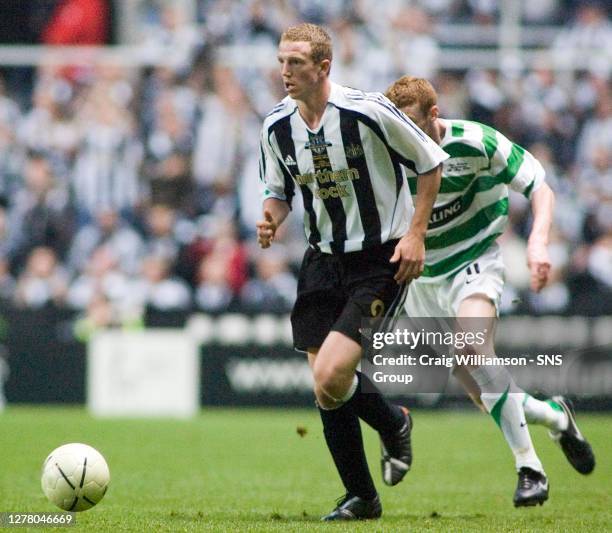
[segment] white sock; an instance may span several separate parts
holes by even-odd
[[[355,374],[354,378],[347,392],[339,401],[343,404],[349,401],[354,395],[357,389],[359,383],[357,375]]]
[[[524,392],[523,406],[527,422],[530,423],[542,425],[556,432],[565,431],[568,426],[568,418],[566,413],[554,400],[541,401]]]
[[[481,367],[471,370],[472,376],[478,384],[481,390],[481,399],[484,405],[502,431],[504,437],[515,457],[515,463],[517,471],[524,466],[539,472],[544,472],[542,465],[534,449],[526,422],[522,403],[524,394],[515,392],[517,388],[511,376],[503,367],[491,367]]]
[[[331,407],[326,407],[322,406],[318,400],[315,400],[315,403],[320,410],[329,411],[337,409],[341,407],[353,397],[357,389],[359,382],[357,375],[355,374],[354,378],[348,390],[342,398],[338,399],[332,398],[327,394],[325,395],[332,399],[336,404]]]

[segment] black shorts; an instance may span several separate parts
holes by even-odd
[[[361,251],[333,255],[316,251],[310,248],[305,253],[299,274],[297,298],[291,317],[294,345],[297,350],[306,351],[310,348],[319,348],[331,330],[343,333],[361,345],[360,329],[363,320],[382,316],[393,312],[393,306],[398,304],[402,286],[398,285],[393,278],[397,271],[398,263],[389,263],[398,240],[393,240],[378,246]]]

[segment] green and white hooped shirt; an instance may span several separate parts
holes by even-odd
[[[464,120],[442,120],[447,129],[439,146],[451,156],[443,164],[443,172],[440,190],[435,202],[426,235],[426,257],[424,273],[418,280],[425,282],[434,282],[453,275],[463,267],[481,256],[494,242],[504,230],[507,223],[509,205],[508,186],[528,198],[544,181],[545,172],[541,164],[526,150],[492,128],[476,122]],[[417,177],[407,177],[411,195],[417,195]]]

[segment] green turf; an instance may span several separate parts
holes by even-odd
[[[516,510],[510,504],[516,480],[512,459],[495,424],[488,417],[475,412],[416,412],[415,418],[413,470],[399,487],[385,488],[379,480],[378,443],[371,429],[365,430],[367,450],[383,502],[384,516],[381,521],[346,525],[318,523],[319,516],[329,511],[342,491],[323,443],[318,417],[315,411],[245,410],[208,410],[192,421],[152,420],[93,420],[83,409],[13,407],[0,415],[0,511],[53,511],[39,488],[40,464],[51,449],[66,442],[81,441],[97,447],[107,458],[113,479],[105,499],[94,509],[77,515],[77,527],[68,531],[123,531],[146,532],[173,531],[556,531],[606,531],[612,526],[612,438],[612,416],[579,415],[579,423],[596,450],[598,463],[594,473],[586,478],[574,472],[541,428],[532,428],[532,435],[548,473],[551,485],[551,500],[542,507]],[[295,430],[300,425],[308,430],[302,438]]]

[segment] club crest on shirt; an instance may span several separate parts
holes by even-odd
[[[471,171],[471,165],[467,161],[455,160],[450,161],[448,160],[443,163],[444,169],[445,174],[458,174],[467,172]]]
[[[328,141],[321,135],[313,135],[305,145],[305,149],[310,150],[316,154],[323,154],[328,146],[332,146],[332,143]]]
[[[364,152],[362,147],[359,145],[355,144],[351,144],[346,147],[345,148],[345,153],[347,158],[352,159],[357,158],[363,156]]]

